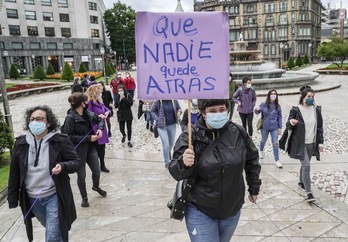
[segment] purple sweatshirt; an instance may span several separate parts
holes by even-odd
[[[253,110],[256,103],[256,93],[254,89],[252,88],[241,87],[237,89],[233,96],[233,101],[238,105],[239,103],[242,104],[238,106],[237,110],[240,113],[246,114],[253,113]]]

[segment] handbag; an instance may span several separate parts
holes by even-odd
[[[154,137],[157,138],[159,137],[158,128],[158,126],[156,122],[153,127],[153,129]]]
[[[173,198],[167,203],[167,207],[171,210],[170,213],[170,218],[172,218],[176,220],[182,221],[185,215],[185,211],[187,203],[187,197],[194,184],[196,177],[198,173],[197,167],[194,167],[193,171],[190,177],[186,179],[181,180],[177,182],[176,189],[174,193]],[[200,159],[203,157],[215,147],[219,139],[215,139],[213,142],[208,145],[202,154]]]
[[[273,109],[269,112],[268,112],[264,118],[260,117],[261,118],[257,121],[256,126],[257,130],[258,130],[262,129],[264,120],[267,119],[267,118],[269,115],[273,110]]]

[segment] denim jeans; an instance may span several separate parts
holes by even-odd
[[[231,239],[237,226],[240,216],[240,210],[232,217],[222,220],[213,219],[205,214],[199,210],[193,205],[190,203],[188,203],[186,209],[186,213],[185,217],[186,225],[190,238],[191,242],[206,242],[210,241],[223,242],[229,242]]]
[[[303,160],[300,160],[301,164],[300,173],[300,177],[299,182],[303,183],[305,187],[305,191],[308,193],[312,192],[311,191],[311,186],[310,167],[310,161],[314,151],[315,147],[314,143],[310,144],[305,144],[305,146],[304,151],[305,151]]]
[[[170,160],[170,153],[174,145],[176,132],[176,124],[171,124],[173,125],[165,125],[164,129],[158,128],[158,132],[162,143],[163,156],[165,165],[166,164],[169,164]]]
[[[265,144],[268,138],[269,132],[271,135],[271,140],[273,149],[273,153],[275,161],[278,161],[279,159],[279,151],[278,134],[278,129],[272,131],[268,131],[264,129],[261,129],[261,136],[260,147],[260,151],[263,151]]]
[[[150,123],[150,126],[153,126],[154,122],[154,120],[151,114],[151,112],[147,111],[145,113],[145,120]]]
[[[29,196],[29,200],[31,207],[33,204],[32,211],[33,213],[40,223],[46,228],[45,233],[45,241],[48,242],[58,241],[62,241],[60,230],[59,220],[58,213],[58,198],[56,193],[47,197],[39,198],[35,201],[36,198],[30,198]],[[33,205],[34,202],[36,203]]]

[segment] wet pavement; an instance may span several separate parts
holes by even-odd
[[[280,169],[275,167],[269,140],[265,149],[265,158],[260,160],[262,167],[261,177],[263,182],[257,206],[246,201],[238,227],[232,241],[348,241],[348,200],[347,196],[348,176],[348,129],[348,114],[345,103],[348,89],[347,76],[332,76],[320,75],[321,83],[331,82],[341,84],[341,88],[316,93],[315,99],[317,104],[322,106],[324,122],[325,149],[320,162],[312,159],[311,171],[314,195],[318,201],[311,205],[304,201],[305,193],[297,185],[300,165],[298,160],[291,159],[284,154],[280,155],[284,168]],[[121,143],[121,135],[118,130],[118,125],[115,117],[112,117],[112,136],[107,148],[106,163],[111,172],[102,174],[100,186],[109,193],[105,199],[90,189],[89,194],[90,208],[80,207],[81,200],[76,183],[76,174],[70,175],[78,214],[78,218],[73,225],[70,234],[71,241],[190,241],[184,223],[169,219],[169,211],[165,206],[171,197],[176,184],[164,167],[161,154],[161,146],[159,138],[155,139],[150,131],[146,130],[144,119],[134,120],[132,140],[134,147],[130,148]],[[67,98],[70,92],[66,90],[47,94],[42,94],[11,100],[10,104],[16,135],[23,133],[22,128],[24,109],[39,104],[48,104],[63,122],[68,107]],[[25,229],[19,209],[8,210],[8,204],[4,203],[0,208],[0,241],[26,241]],[[283,111],[284,123],[291,107],[298,103],[299,95],[288,95],[279,97]],[[44,241],[44,230],[34,218],[34,241]],[[256,131],[253,140],[258,146],[260,134]],[[301,71],[312,71],[321,65],[314,65]],[[87,187],[92,187],[88,168]],[[234,122],[241,123],[236,112],[233,118]],[[137,106],[137,100],[132,109],[135,117]],[[258,104],[266,97],[258,97]],[[181,105],[185,107],[186,103],[182,100]],[[258,117],[254,117],[255,124]]]

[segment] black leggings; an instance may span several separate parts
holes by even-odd
[[[252,136],[253,134],[253,128],[252,124],[253,120],[253,113],[246,114],[240,113],[239,113],[242,123],[242,127],[243,125],[244,129],[248,131],[249,136]],[[247,128],[248,125],[248,130]]]
[[[120,131],[124,138],[126,136],[125,131],[125,125],[127,122],[127,135],[128,141],[131,141],[132,129],[132,120],[127,120],[129,121],[119,121],[119,127]]]

